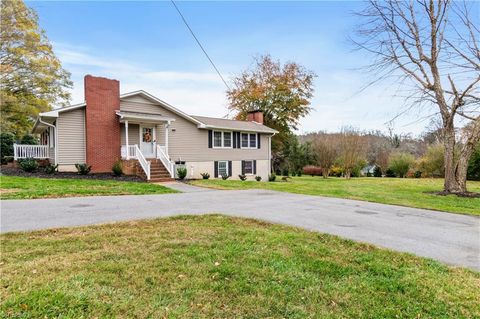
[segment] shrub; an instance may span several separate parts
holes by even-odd
[[[322,168],[318,166],[305,166],[303,169],[303,173],[307,175],[316,176],[321,176],[323,171],[322,172]]]
[[[210,178],[210,174],[207,172],[203,173],[201,173],[202,178],[206,180],[208,180]]]
[[[4,132],[0,134],[0,145],[1,143],[0,149],[1,163],[4,164],[6,163],[6,157],[15,155],[14,154],[14,150],[13,145],[15,141],[15,137],[12,133],[6,132]]]
[[[122,165],[121,161],[117,160],[113,166],[112,168],[112,172],[113,172],[115,176],[121,176],[123,173]]]
[[[44,172],[47,174],[53,174],[57,172],[58,170],[58,164],[56,165],[54,165],[50,163],[46,166],[45,165]]]
[[[422,172],[418,170],[417,169],[414,173],[414,178],[421,178],[422,174]]]
[[[19,164],[22,170],[23,170],[26,172],[36,172],[39,166],[37,161],[33,158],[26,158],[28,159],[23,159],[19,161]]]
[[[177,175],[180,180],[186,179],[185,178],[187,175],[187,168],[185,167],[178,167],[177,170]]]
[[[276,175],[277,174],[273,173],[268,177],[269,182],[274,182],[276,179]]]
[[[255,176],[255,180],[259,182],[263,179],[262,178],[261,176]]]
[[[33,135],[27,134],[21,138],[20,144],[31,145],[37,145],[38,143],[38,141]]]
[[[330,175],[332,176],[341,177],[343,173],[343,169],[339,166],[332,166],[331,170],[330,171]]]
[[[468,164],[467,175],[467,179],[472,180],[479,180],[480,182],[480,143],[479,143],[471,156],[471,157]]]
[[[79,175],[87,175],[91,170],[91,166],[90,166],[85,163],[76,163],[75,166]]]
[[[230,176],[226,174],[222,174],[224,175],[221,175],[221,177],[223,180],[227,180],[229,177]]]
[[[385,176],[388,177],[396,177],[396,175],[394,171],[392,169],[388,168],[385,173]]]
[[[302,175],[302,170],[298,170],[300,171],[297,171],[296,175],[299,177],[303,176]]]
[[[422,171],[426,176],[433,177],[444,177],[444,149],[442,145],[438,144],[429,146],[426,152],[418,161],[418,170]]]
[[[241,181],[245,181],[247,178],[248,177],[244,174],[239,174],[238,176]]]
[[[289,170],[288,168],[283,168],[282,171],[282,175],[285,176],[289,176],[290,175]]]
[[[366,177],[372,177],[373,176],[373,172],[372,174],[369,170],[366,175]]]
[[[382,171],[380,167],[378,166],[377,165],[374,169],[373,176],[376,177],[382,177]]]
[[[394,171],[396,175],[402,178],[405,177],[410,168],[414,162],[414,158],[411,154],[407,153],[396,153],[391,156],[390,161],[390,168]]]

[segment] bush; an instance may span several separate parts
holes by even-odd
[[[185,178],[187,175],[187,168],[185,167],[178,167],[177,170],[177,175],[180,180],[186,179]]]
[[[38,163],[35,159],[31,158],[26,158],[28,159],[23,159],[19,160],[19,162],[20,168],[26,172],[33,172],[37,171],[38,167],[39,167]]]
[[[471,157],[468,164],[467,175],[467,179],[472,180],[479,180],[480,182],[480,143],[479,143],[471,156]]]
[[[282,175],[285,176],[289,176],[290,175],[289,170],[288,168],[283,168],[282,171]]]
[[[38,143],[38,141],[33,135],[27,134],[21,138],[20,144],[29,145],[37,145]]]
[[[374,169],[374,171],[373,176],[376,177],[382,177],[382,171],[380,167],[378,166],[377,165]]]
[[[298,170],[300,171],[297,171],[296,175],[299,177],[303,176],[302,175],[302,170]]]
[[[91,170],[91,166],[90,166],[85,163],[76,163],[75,166],[79,175],[87,175]]]
[[[121,161],[117,160],[113,166],[112,169],[113,174],[116,176],[121,176],[123,174],[122,163]]]
[[[276,179],[276,175],[277,174],[273,173],[268,177],[269,182],[274,182]]]
[[[53,174],[57,172],[58,170],[58,164],[56,165],[54,165],[50,163],[46,166],[45,165],[44,172],[47,174]]]
[[[417,169],[414,173],[414,178],[421,178],[422,174],[422,172],[418,170]]]
[[[322,176],[322,168],[318,166],[305,166],[303,169],[303,173],[307,175],[316,176]]]
[[[238,176],[241,181],[245,181],[247,178],[248,177],[244,174],[242,174],[238,175]]]
[[[418,164],[417,166],[420,171],[424,172],[424,175],[430,177],[444,177],[444,147],[438,143],[437,145],[433,145],[429,146],[425,154],[418,160]]]
[[[330,171],[330,175],[332,176],[341,177],[343,173],[343,169],[341,167],[337,166],[332,166],[331,170]]]
[[[262,178],[261,176],[255,176],[255,180],[259,182],[263,179]]]
[[[14,150],[13,145],[15,141],[15,137],[12,133],[4,132],[0,134],[0,142],[1,146],[0,147],[0,151],[1,163],[3,164],[7,163],[6,159],[5,158],[9,156],[13,156],[14,154]]]
[[[223,180],[227,180],[229,177],[230,176],[226,174],[222,174],[224,175],[221,175],[221,177]]]
[[[207,172],[203,173],[201,173],[202,178],[206,180],[208,180],[210,178],[210,174]]]
[[[402,178],[405,177],[410,168],[413,164],[415,159],[414,158],[411,154],[407,153],[394,153],[390,158],[390,168],[394,171],[396,175]]]
[[[373,172],[372,174],[369,170],[366,175],[366,177],[373,177]]]
[[[388,168],[385,173],[385,176],[388,177],[396,177],[396,175],[394,171],[392,169]]]

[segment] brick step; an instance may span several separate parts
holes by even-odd
[[[164,182],[174,181],[175,180],[169,177],[167,178],[154,178],[150,177],[152,178],[147,182],[151,183]]]

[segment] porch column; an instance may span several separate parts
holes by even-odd
[[[169,120],[165,126],[165,152],[168,158],[169,158],[169,151],[168,149],[169,143],[168,141],[169,137],[168,133],[169,134],[170,121]]]
[[[129,139],[128,130],[129,132],[128,127],[128,120],[125,120],[125,133],[126,149],[126,159],[128,160],[130,159],[129,154]]]

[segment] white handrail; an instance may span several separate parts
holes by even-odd
[[[14,144],[14,160],[25,158],[45,159],[49,158],[49,146],[47,145],[28,145]]]
[[[150,181],[150,162],[146,160],[144,156],[138,146],[139,145],[135,145],[135,156],[136,158],[139,162],[146,175],[148,181],[149,179]]]
[[[122,145],[121,148],[121,155],[123,159],[136,159],[136,145],[129,145],[128,148],[124,145]]]
[[[174,165],[173,163],[169,158],[165,151],[167,147],[163,146],[163,147],[157,144],[157,158],[159,159],[170,174],[171,177],[174,178]]]

